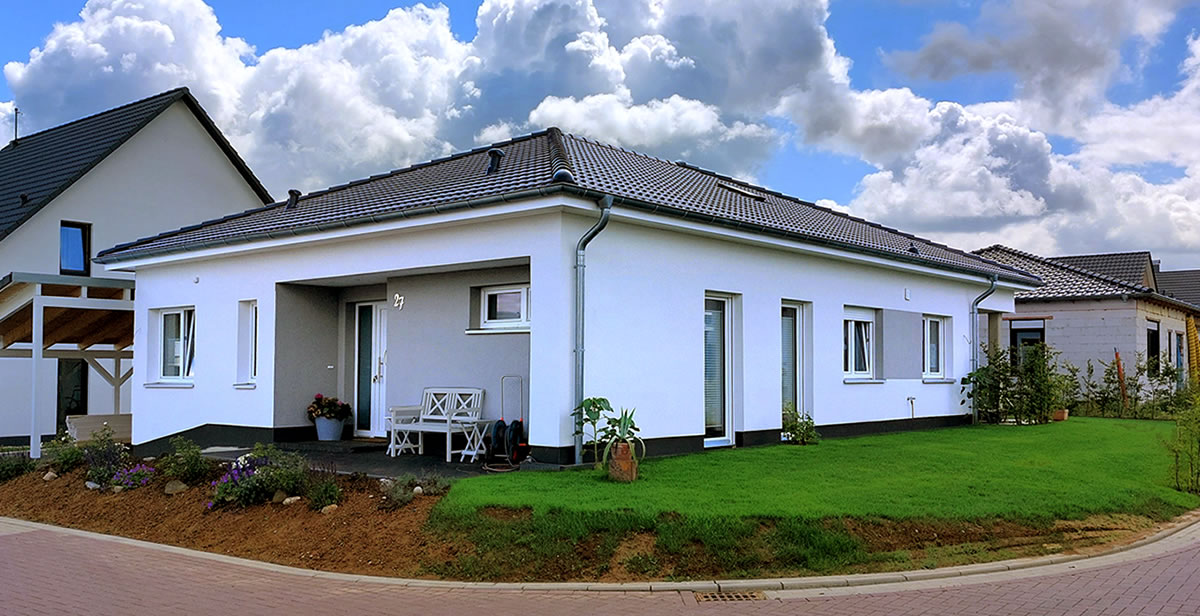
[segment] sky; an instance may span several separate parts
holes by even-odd
[[[998,243],[1047,255],[1150,249],[1166,269],[1200,266],[1200,3],[1177,0],[753,0],[495,0],[419,4],[393,1],[61,0],[11,4],[0,24],[0,140],[10,139],[15,106],[24,134],[186,84],[274,195],[314,190],[552,126],[660,157],[689,162],[967,250]]]

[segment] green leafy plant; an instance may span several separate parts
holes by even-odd
[[[2,483],[21,476],[34,470],[37,464],[34,461],[23,455],[17,456],[0,456],[0,483]]]
[[[300,453],[284,451],[272,444],[256,443],[249,456],[258,462],[256,466],[267,488],[272,494],[277,490],[292,495],[305,495],[309,486],[310,471],[308,461]]]
[[[1173,457],[1173,466],[1176,489],[1194,494],[1200,494],[1200,395],[1194,397],[1189,406],[1177,413],[1174,438],[1166,444]]]
[[[613,412],[613,408],[608,400],[602,397],[585,398],[571,414],[576,419],[576,430],[573,435],[588,437],[588,432],[584,429],[590,426],[590,432],[593,457],[593,463],[598,465],[600,461],[599,451],[600,433],[599,424],[605,412]]]
[[[205,505],[209,510],[229,504],[245,507],[263,503],[270,499],[273,493],[268,487],[265,478],[259,471],[263,464],[262,460],[247,455],[234,462],[220,478],[210,483],[214,489],[212,500]]]
[[[799,413],[791,402],[784,405],[782,412],[782,433],[787,442],[804,445],[818,442],[819,435],[815,427],[815,423],[810,415]]]
[[[982,349],[987,362],[962,378],[963,390],[966,394],[966,399],[971,400],[976,414],[982,423],[1000,423],[1006,418],[1012,406],[1013,386],[1014,380],[1011,357],[1007,349],[990,347],[984,345]]]
[[[332,475],[326,475],[314,481],[309,488],[308,493],[308,504],[310,509],[315,510],[319,510],[329,505],[341,504],[343,496],[341,488]]]
[[[1055,410],[1066,408],[1078,397],[1080,385],[1075,375],[1078,371],[1069,366],[1060,366],[1057,360],[1059,353],[1047,345],[1039,343],[1022,347],[1019,354],[1014,350],[983,347],[987,362],[963,378],[962,383],[966,398],[972,401],[981,423],[999,423],[1010,421],[1020,425],[1045,423],[1050,421]]]
[[[43,448],[43,459],[60,474],[69,472],[81,466],[85,461],[84,451],[78,444],[76,440],[63,430],[52,440],[46,443]]]
[[[399,476],[393,479],[389,487],[385,490],[380,502],[380,508],[386,510],[394,510],[402,508],[413,500],[415,488],[420,487],[424,496],[443,496],[449,491],[452,484],[452,480],[433,474],[426,474],[421,476],[407,475]]]
[[[183,436],[176,436],[169,440],[174,452],[165,456],[161,464],[165,475],[190,485],[205,481],[214,473],[215,463],[203,456],[201,448],[193,442]]]
[[[115,441],[112,429],[106,423],[102,429],[93,433],[91,439],[83,448],[84,457],[88,466],[87,479],[102,486],[110,485],[114,476],[128,465],[128,449],[126,445]]]
[[[630,409],[622,408],[618,416],[605,416],[606,424],[601,433],[600,438],[604,443],[603,458],[603,464],[607,464],[614,449],[619,443],[627,443],[635,461],[639,458],[636,449],[636,445],[641,445],[644,458],[645,452],[645,442],[636,434],[640,431],[634,420],[634,413],[636,409]]]
[[[130,468],[124,469],[117,472],[113,477],[111,483],[115,486],[119,486],[127,490],[132,490],[149,484],[157,470],[145,464],[140,463]]]
[[[337,420],[344,420],[351,416],[351,406],[347,403],[341,402],[337,397],[327,397],[322,394],[318,393],[308,407],[306,411],[310,421],[315,421],[315,418],[320,417]]]

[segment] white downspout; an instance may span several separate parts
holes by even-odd
[[[584,316],[586,249],[588,245],[608,224],[613,200],[612,195],[606,195],[598,202],[602,213],[599,219],[577,242],[575,277],[576,286],[575,293],[575,356],[574,387],[574,403],[576,409],[582,403],[584,394]],[[575,423],[574,448],[574,464],[582,464],[583,441],[581,417],[577,417]]]

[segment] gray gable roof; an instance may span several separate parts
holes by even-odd
[[[1193,313],[1200,312],[1200,306],[1155,292],[1152,288],[1088,270],[1062,261],[1058,258],[1047,258],[1001,245],[994,245],[974,252],[979,255],[995,261],[1002,262],[1037,275],[1043,282],[1043,286],[1028,291],[1018,291],[1015,295],[1017,302],[1039,302],[1065,300],[1102,299],[1129,297],[1147,299],[1172,306]]]
[[[1129,252],[1076,255],[1049,257],[1052,261],[1066,264],[1121,280],[1133,284],[1155,288],[1151,253],[1147,251]]]
[[[174,103],[183,101],[190,109],[265,204],[273,199],[185,87],[172,90],[33,134],[21,136],[0,149],[0,240],[4,239]]]
[[[1158,271],[1157,277],[1161,292],[1168,295],[1193,304],[1200,305],[1200,268],[1190,270]]]
[[[469,208],[563,192],[593,199],[612,194],[617,206],[647,210],[710,224],[829,246],[935,267],[1036,285],[1038,280],[1026,272],[883,226],[683,163],[664,160],[574,136],[551,129],[304,195],[291,210],[282,202],[124,244],[101,252],[97,261],[108,263],[142,257],[307,233],[461,208]],[[505,154],[496,173],[486,173],[491,148],[502,148]]]

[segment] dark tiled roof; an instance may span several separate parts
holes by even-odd
[[[1143,286],[1153,286],[1153,279],[1147,280],[1147,271],[1151,269],[1151,253],[1147,251],[1077,255],[1050,257],[1052,261],[1062,263],[1107,276],[1133,284]]]
[[[1200,268],[1191,270],[1159,271],[1157,277],[1160,292],[1192,304],[1200,305]]]
[[[681,163],[675,163],[572,136],[552,129],[305,195],[292,210],[279,203],[126,244],[102,252],[99,260],[107,262],[349,226],[455,207],[472,207],[563,191],[594,197],[610,193],[619,206],[648,209],[709,223],[829,245],[947,269],[999,277],[1026,284],[1038,284],[1036,279],[1017,269],[768,190]],[[485,174],[489,161],[487,151],[495,146],[505,151],[498,173]]]
[[[1015,295],[1017,300],[1026,302],[1063,300],[1116,298],[1124,296],[1144,298],[1171,305],[1184,310],[1195,312],[1200,311],[1200,306],[1190,302],[1165,296],[1144,285],[1132,283],[1062,262],[1057,258],[1047,258],[999,245],[974,251],[974,253],[994,261],[1005,263],[1038,276],[1043,282],[1043,286],[1027,291],[1018,291]]]
[[[186,88],[178,88],[59,126],[24,136],[0,149],[0,240],[2,240],[174,103],[184,100],[265,203],[271,201],[270,195],[224,138]]]

